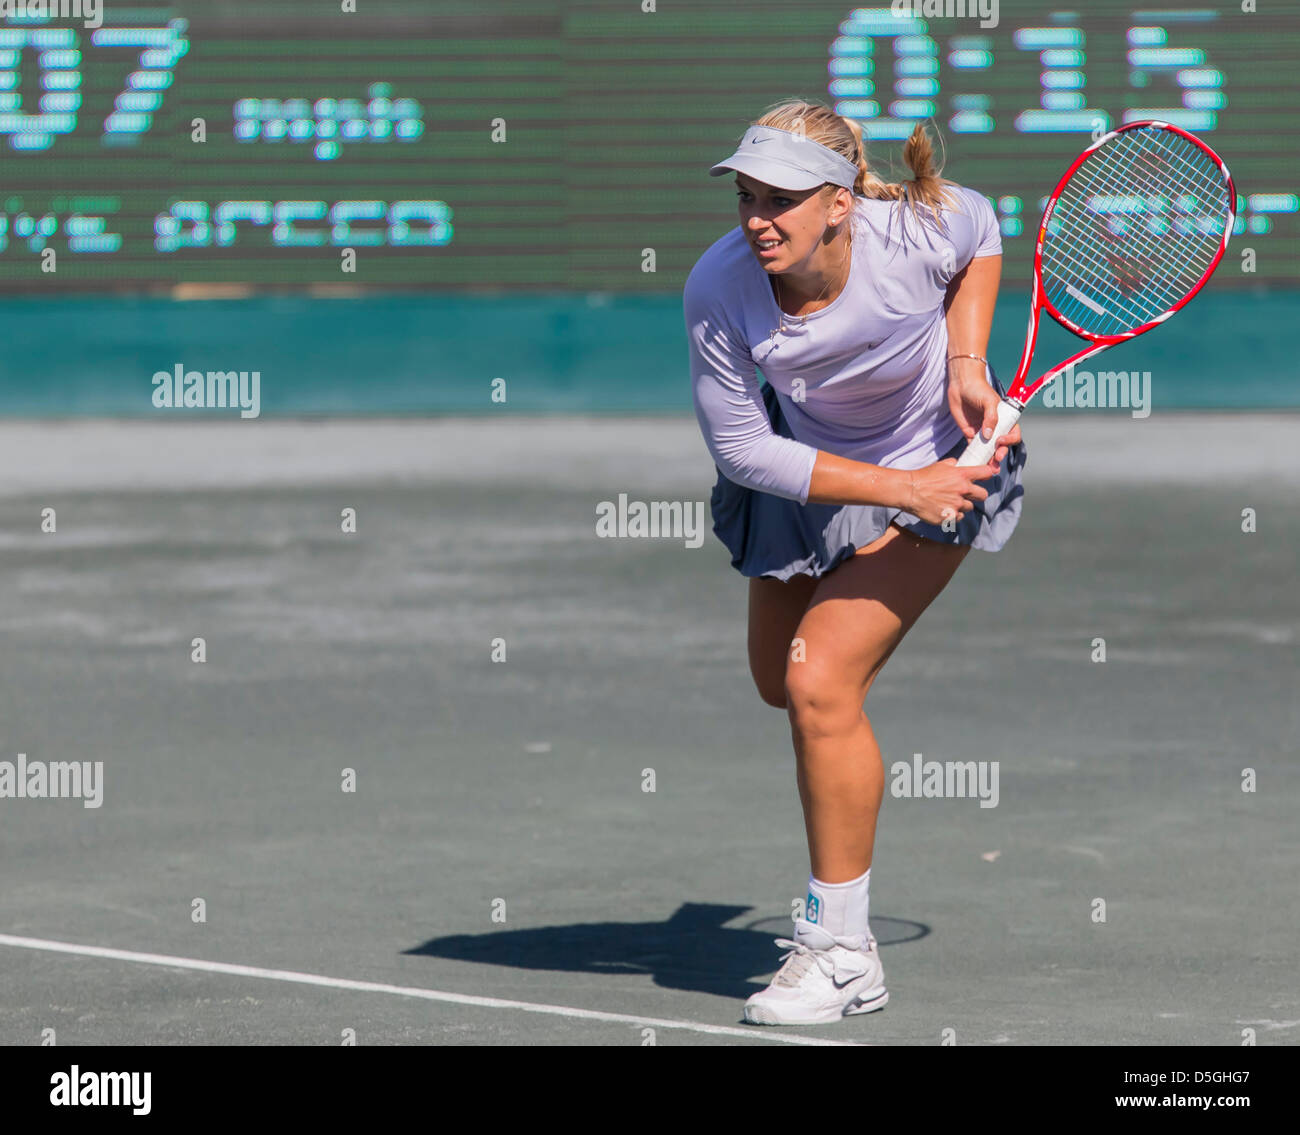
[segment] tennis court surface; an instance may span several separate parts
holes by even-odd
[[[886,798],[874,861],[871,912],[892,999],[885,1011],[806,1031],[741,1025],[741,1001],[771,978],[808,870],[786,720],[753,693],[744,656],[745,587],[714,538],[599,538],[595,519],[602,500],[706,502],[714,473],[690,418],[216,424],[28,423],[0,425],[0,517],[9,584],[0,598],[0,761],[102,763],[102,800],[3,798],[2,1044],[38,1044],[51,1027],[60,1045],[239,1044],[417,1044],[894,1044],[1240,1045],[1246,1028],[1269,1046],[1300,1038],[1294,883],[1297,848],[1300,626],[1294,415],[1056,416],[1029,413],[1026,516],[1003,554],[973,553],[887,666],[866,704],[888,764],[922,760],[998,762],[997,807],[969,798]],[[42,509],[56,510],[57,532],[41,532]],[[343,509],[356,509],[357,533],[341,531]]]

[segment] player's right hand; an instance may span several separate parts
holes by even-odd
[[[989,466],[976,466],[958,467],[956,458],[949,458],[909,473],[910,481],[904,481],[902,508],[926,523],[940,525],[944,520],[957,518],[972,510],[975,502],[987,499],[989,492],[976,482],[992,475]]]

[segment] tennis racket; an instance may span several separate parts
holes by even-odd
[[[1031,308],[1026,341],[1016,377],[1001,401],[993,437],[986,442],[978,432],[957,462],[958,466],[984,465],[993,457],[997,440],[1012,428],[1033,396],[1071,366],[1160,325],[1188,303],[1206,283],[1224,256],[1235,219],[1236,189],[1226,165],[1210,147],[1190,133],[1161,121],[1129,122],[1099,139],[1077,158],[1055,188],[1044,209],[1036,243]],[[1063,363],[1026,384],[1043,309],[1089,345]]]

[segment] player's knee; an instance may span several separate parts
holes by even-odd
[[[787,702],[785,688],[782,674],[778,671],[776,675],[757,668],[751,668],[751,674],[760,697],[765,704],[780,709],[787,709]]]
[[[843,676],[807,662],[791,662],[787,668],[785,679],[785,698],[794,729],[806,735],[834,734],[855,723],[862,708],[860,692],[855,685],[844,681]]]

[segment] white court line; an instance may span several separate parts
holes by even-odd
[[[652,1018],[569,1007],[451,993],[428,989],[329,977],[320,975],[61,942],[0,934],[0,945],[43,951],[109,959],[348,990],[396,995],[448,1003],[505,1009],[666,1029],[678,1029],[713,1035],[742,1037],[751,1040],[814,1046],[862,1046],[860,1042],[832,1040],[772,1032],[769,1025],[746,1029],[718,1026],[682,1020]]]

